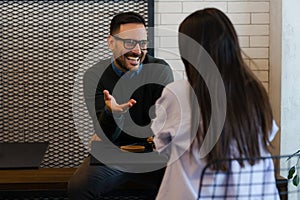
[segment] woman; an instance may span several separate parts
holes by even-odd
[[[200,175],[205,165],[216,159],[235,158],[252,158],[270,155],[267,147],[275,135],[278,129],[273,120],[271,108],[266,91],[260,82],[244,63],[236,32],[232,24],[226,15],[219,10],[212,8],[207,8],[193,13],[184,19],[179,28],[179,47],[182,60],[184,64],[188,81],[179,81],[168,85],[164,90],[161,97],[156,103],[156,116],[151,127],[155,134],[154,141],[158,152],[169,157],[168,165],[158,194],[157,199],[198,199]],[[243,161],[213,165],[210,170],[232,171],[237,168],[245,170],[251,167],[270,171],[256,176],[255,180],[260,180],[261,177],[270,182],[274,183],[263,188],[255,188],[255,195],[269,193],[274,195],[268,199],[279,199],[275,183],[273,161],[269,159],[265,161],[257,161],[253,159]],[[247,193],[249,188],[231,188],[229,192]],[[213,192],[209,187],[200,191],[208,197]],[[226,181],[226,178],[219,177],[218,182]],[[207,183],[212,183],[215,179],[203,180]],[[234,177],[230,178],[231,183],[236,185]],[[212,72],[215,65],[218,74]],[[217,192],[222,195],[222,189]],[[244,199],[251,199],[249,195]]]

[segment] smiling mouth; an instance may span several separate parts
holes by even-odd
[[[140,64],[141,58],[142,58],[142,54],[138,54],[131,52],[127,52],[129,53],[124,54],[125,58],[128,60],[131,65],[136,65]]]
[[[126,56],[127,59],[131,61],[139,61],[140,59],[140,57]]]

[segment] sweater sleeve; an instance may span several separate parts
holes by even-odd
[[[108,90],[111,94],[113,89],[112,88],[108,83],[110,82],[109,80],[110,76],[106,77],[103,78],[106,80],[100,79],[100,80],[98,84],[95,96],[95,107],[97,118],[97,120],[100,125],[102,130],[106,136],[110,141],[114,142],[117,140],[121,133],[121,128],[124,120],[124,116],[123,115],[117,116],[115,116],[110,112],[106,110],[106,106],[105,104],[103,90]]]
[[[102,80],[108,78],[103,76],[103,74],[108,72],[105,71],[110,64],[110,60],[106,60],[97,64],[89,69],[85,72],[83,81],[84,85],[84,96],[86,105],[90,115],[93,121],[95,131],[100,138],[104,134],[109,139],[113,142],[119,135],[121,131],[117,126],[115,120],[122,120],[122,118],[116,119],[109,113],[105,110],[105,104],[104,100],[103,89],[106,89],[110,91],[112,90],[109,84],[103,85],[104,81],[110,84],[110,81]],[[103,88],[108,87],[110,88]]]

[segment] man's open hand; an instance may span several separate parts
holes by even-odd
[[[111,95],[110,95],[108,90],[104,90],[103,92],[104,96],[104,100],[106,105],[106,109],[111,112],[114,113],[121,114],[127,112],[129,108],[131,108],[137,102],[133,99],[130,99],[127,103],[119,104],[116,102],[115,98]]]

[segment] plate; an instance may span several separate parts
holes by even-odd
[[[120,146],[121,150],[131,152],[141,152],[145,151],[145,147],[141,145],[130,145],[126,146],[122,146],[121,147]]]

